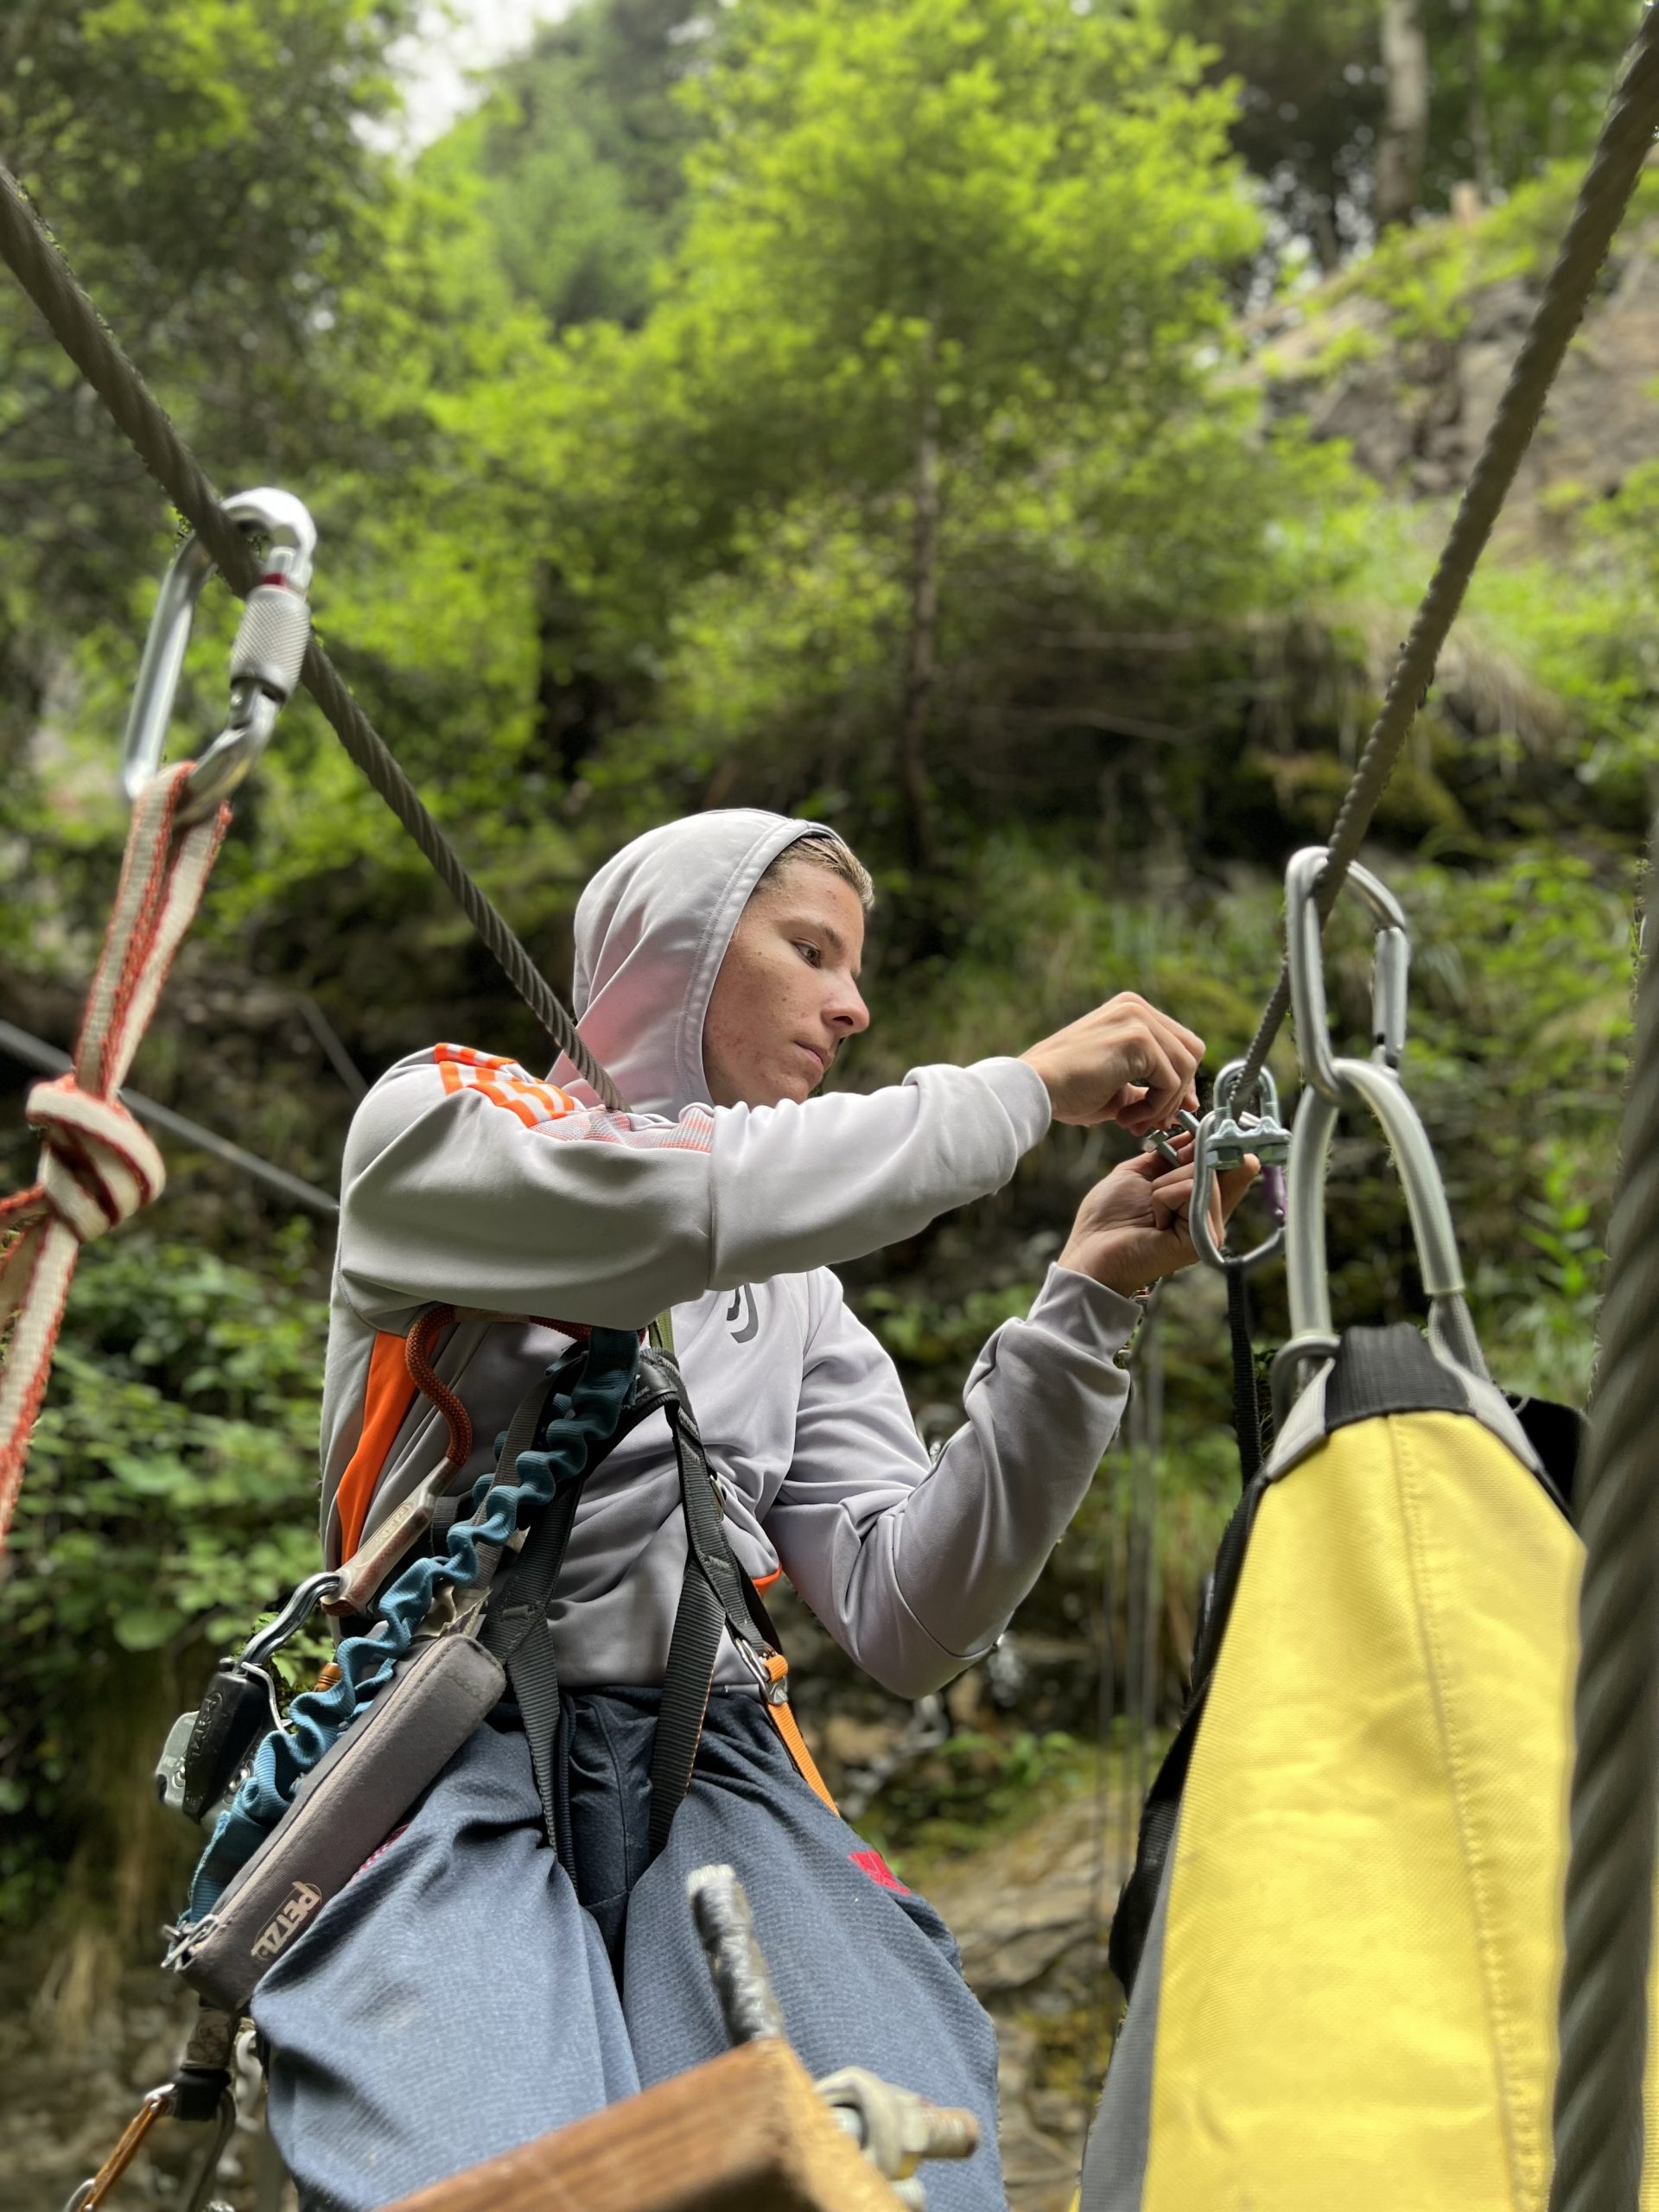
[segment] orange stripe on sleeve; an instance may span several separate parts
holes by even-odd
[[[482,1075],[474,1072],[474,1086],[492,1102],[514,1113],[527,1128],[537,1127],[537,1117],[533,1109],[524,1104],[523,1101],[509,1095],[496,1084]]]
[[[374,1491],[391,1448],[416,1395],[416,1387],[407,1370],[404,1338],[392,1332],[378,1332],[372,1350],[365,1395],[363,1427],[358,1445],[337,1488],[335,1507],[341,1531],[341,1560],[350,1560],[359,1545]]]

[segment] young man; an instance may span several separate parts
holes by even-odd
[[[868,878],[834,834],[809,822],[736,810],[703,814],[638,838],[596,875],[577,907],[575,995],[583,1035],[631,1104],[626,1116],[474,1052],[442,1046],[401,1062],[364,1103],[347,1146],[324,1410],[324,1539],[330,1562],[346,1557],[451,1451],[463,1500],[526,1389],[564,1346],[556,1319],[638,1330],[664,1309],[723,1503],[729,1549],[761,1589],[782,1570],[850,1656],[891,1690],[913,1698],[947,1682],[996,1641],[1083,1497],[1120,1418],[1136,1290],[1189,1262],[1190,1169],[1134,1159],[1091,1190],[1028,1316],[995,1332],[967,1382],[964,1424],[930,1466],[889,1357],[847,1308],[832,1268],[1001,1187],[1053,1120],[1147,1130],[1192,1100],[1203,1040],[1129,994],[1014,1058],[922,1069],[879,1093],[813,1096],[843,1042],[868,1024],[858,980]],[[995,2040],[936,1914],[900,1885],[802,1777],[728,1634],[689,1793],[654,1860],[645,1834],[651,1745],[687,1546],[674,1459],[660,1414],[628,1436],[588,1483],[550,1608],[561,1688],[557,1852],[550,1849],[524,1734],[503,1715],[477,1733],[395,1836],[272,1967],[253,2007],[270,2051],[272,2127],[307,2206],[363,2212],[714,2056],[725,2042],[684,1900],[686,1872],[712,1859],[734,1864],[747,1887],[793,2041],[815,2075],[853,2063],[981,2117],[983,2146],[970,2162],[929,2169],[933,2212],[1001,2209]],[[409,1380],[410,1335],[435,1361],[424,1395]],[[1242,1196],[1249,1168],[1223,1181],[1217,1216]]]

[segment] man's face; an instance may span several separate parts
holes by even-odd
[[[717,1105],[773,1105],[786,1100],[803,1102],[820,1083],[843,1039],[867,1028],[870,1016],[857,988],[864,933],[864,911],[854,888],[821,866],[793,861],[757,889],[744,910],[719,970],[705,1021],[702,1052],[712,1103]]]

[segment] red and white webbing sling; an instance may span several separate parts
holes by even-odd
[[[25,1116],[42,1138],[38,1181],[0,1203],[0,1234],[12,1233],[0,1257],[0,1331],[12,1327],[0,1379],[0,1549],[5,1543],[80,1247],[126,1219],[160,1194],[166,1175],[160,1150],[117,1096],[148,1026],[177,950],[194,915],[230,819],[228,805],[181,828],[176,817],[194,765],[185,761],[155,776],[136,800],[117,898],[89,994],[70,1073],[33,1085]]]

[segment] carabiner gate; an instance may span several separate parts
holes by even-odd
[[[307,508],[289,493],[267,487],[234,495],[222,502],[225,515],[271,540],[259,581],[249,594],[230,658],[231,700],[226,727],[194,766],[179,816],[181,824],[200,819],[226,798],[248,772],[269,741],[279,713],[297,684],[309,634],[308,588],[317,533]],[[163,581],[144,648],[123,739],[122,787],[133,801],[161,767],[178,683],[200,592],[215,563],[194,534],[182,543]]]

